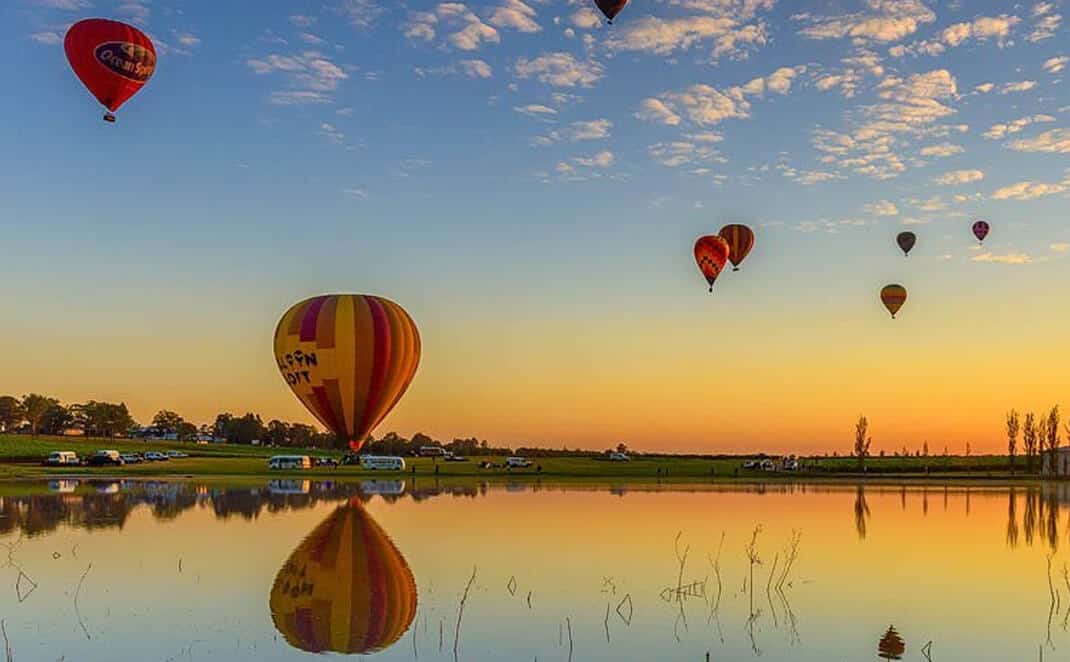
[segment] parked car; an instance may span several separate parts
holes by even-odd
[[[71,451],[52,451],[49,455],[42,463],[46,466],[56,466],[79,465],[80,461],[76,453]]]
[[[340,463],[342,466],[349,465],[361,465],[361,457],[354,453],[347,453],[342,459]]]
[[[144,461],[141,456],[135,453],[136,454],[121,454],[120,456],[125,464],[134,464],[141,463]]]
[[[168,456],[160,452],[154,451],[150,451],[143,454],[143,456],[145,461],[166,461],[170,459]]]
[[[514,456],[506,459],[506,463],[505,464],[506,468],[526,468],[532,465],[530,461],[522,457]]]
[[[114,450],[98,450],[88,459],[88,464],[91,466],[122,465],[124,463],[118,451]]]
[[[748,460],[743,462],[742,468],[746,470],[751,470],[760,468],[760,461],[756,460]]]
[[[190,457],[186,453],[176,450],[170,450],[166,452],[167,457],[174,459]]]
[[[444,461],[449,462],[464,462],[468,461],[466,457],[454,454],[451,452],[444,457]]]
[[[630,457],[626,454],[621,452],[613,452],[609,454],[609,460],[619,462],[626,462],[630,461]]]
[[[323,466],[336,467],[340,464],[336,459],[329,457],[321,457],[315,459],[315,466]]]

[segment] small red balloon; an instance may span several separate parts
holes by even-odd
[[[150,39],[137,28],[120,22],[104,19],[85,19],[71,26],[65,35],[64,46],[70,66],[85,86],[110,113],[104,117],[114,122],[113,113],[144,86],[154,73],[157,61],[156,51]]]
[[[713,284],[723,269],[730,255],[730,246],[725,239],[717,235],[707,235],[699,238],[696,242],[694,248],[694,256],[699,268],[709,285],[709,291],[712,292]]]

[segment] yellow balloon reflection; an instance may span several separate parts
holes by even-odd
[[[385,649],[395,643],[410,627],[417,609],[417,593],[413,574],[398,549],[356,498],[332,513],[295,549],[277,575],[270,594],[270,607],[275,626],[292,646],[310,652],[369,653]]]

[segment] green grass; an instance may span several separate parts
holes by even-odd
[[[631,462],[612,462],[586,457],[552,457],[530,458],[543,469],[504,470],[499,468],[486,470],[477,467],[482,459],[502,465],[505,457],[472,457],[466,462],[435,462],[429,458],[406,458],[405,477],[418,476],[460,481],[483,480],[519,480],[543,478],[561,482],[665,481],[684,482],[738,480],[754,481],[815,480],[946,479],[1011,479],[1006,456],[898,457],[868,458],[865,473],[859,472],[856,460],[848,457],[806,460],[814,469],[797,473],[781,474],[741,470],[742,457],[655,456],[634,456]],[[290,476],[320,477],[326,479],[360,478],[402,476],[396,472],[366,471],[359,467],[319,468],[304,472],[269,472],[266,459],[273,454],[290,453],[340,457],[341,451],[282,449],[222,444],[197,445],[186,442],[147,442],[130,440],[40,437],[36,439],[21,435],[0,435],[0,480],[35,479],[67,475],[90,476],[185,477],[230,479]],[[39,462],[52,450],[71,450],[84,456],[102,447],[125,452],[180,450],[189,454],[189,458],[116,467],[42,467]],[[1019,471],[1015,478],[1029,479]]]

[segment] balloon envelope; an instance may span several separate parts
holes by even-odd
[[[711,292],[714,282],[724,267],[729,255],[730,249],[728,244],[722,237],[715,235],[708,235],[697,238],[694,248],[694,256],[700,270],[707,281]]]
[[[413,379],[420,359],[421,345],[417,327],[407,313],[396,303],[376,296],[343,294],[318,296],[296,304],[283,315],[276,329],[274,343],[275,358],[282,376],[298,398],[321,423],[336,434],[341,443],[347,442],[354,451],[359,450],[370,433],[398,402]]]
[[[723,227],[718,234],[722,238],[728,243],[730,250],[729,255],[729,259],[733,265],[734,270],[738,271],[739,266],[747,256],[753,247],[755,239],[753,231],[747,225],[737,224],[731,224]]]
[[[113,112],[141,89],[154,73],[157,61],[154,45],[146,35],[135,27],[120,22],[103,19],[86,19],[76,23],[69,28],[64,39],[64,48],[71,67],[82,82],[104,107]]]
[[[270,593],[269,603],[274,625],[292,646],[310,652],[369,653],[385,649],[395,643],[410,627],[417,609],[417,593],[414,577],[406,561],[390,539],[366,511],[356,498],[326,517],[292,553],[277,575]]]
[[[891,314],[894,319],[896,314],[901,308],[907,299],[907,291],[903,286],[896,284],[891,284],[882,288],[880,295],[881,300]]]
[[[896,240],[898,245],[904,253],[907,256],[915,245],[917,239],[915,233],[907,231],[898,234]]]
[[[627,4],[628,0],[595,0],[595,3],[603,14],[606,16],[607,20],[611,23],[613,19],[624,7]]]
[[[979,242],[983,242],[983,241],[989,233],[991,229],[989,223],[983,220],[979,220],[973,223],[972,228],[973,235],[977,238]]]

